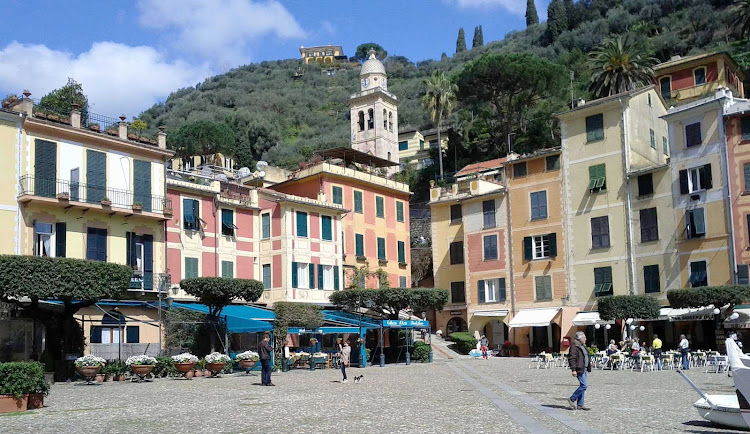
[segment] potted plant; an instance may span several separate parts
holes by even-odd
[[[126,379],[127,366],[120,360],[115,360],[108,364],[110,375],[113,381],[125,381]]]
[[[184,378],[191,379],[194,375],[193,366],[200,361],[195,355],[188,353],[183,353],[178,355],[172,356],[172,360],[176,369]]]
[[[254,368],[257,363],[259,359],[259,353],[252,351],[245,351],[245,352],[237,354],[236,359],[240,364],[241,368],[248,372]]]
[[[97,123],[92,123],[88,125],[88,127],[89,129],[95,132],[100,132],[101,130],[101,128],[99,124]]]
[[[130,369],[131,373],[138,377],[138,382],[141,382],[145,380],[147,375],[149,375],[153,370],[156,364],[156,358],[146,355],[139,355],[137,356],[132,356],[126,360],[126,364]]]
[[[211,376],[216,377],[221,370],[223,370],[227,363],[228,363],[232,360],[227,355],[217,352],[213,352],[205,357],[206,369],[211,372]]]
[[[200,359],[196,364],[196,369],[194,369],[193,374],[195,377],[199,377],[203,376],[203,370],[205,366],[206,362],[205,359]]]
[[[30,409],[41,408],[43,405],[43,398],[48,392],[49,386],[45,380],[43,366],[37,362],[12,362],[10,363],[0,363],[0,413],[23,411]]]
[[[111,200],[107,197],[105,195],[105,197],[101,199],[100,203],[104,206],[111,206],[112,204]]]
[[[133,211],[139,212],[142,211],[143,207],[143,205],[141,202],[135,201],[132,206]]]
[[[66,191],[62,191],[58,193],[57,194],[57,199],[64,201],[68,201],[70,197],[69,194],[70,193]]]
[[[75,368],[88,384],[92,384],[92,380],[95,379],[96,375],[106,363],[105,359],[92,355],[85,355],[87,356],[80,357],[75,360]]]
[[[108,128],[104,131],[108,134],[113,136],[117,136],[118,134],[118,130],[113,128]]]

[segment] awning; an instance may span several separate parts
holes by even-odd
[[[228,305],[222,311],[220,316],[226,318],[228,331],[234,333],[271,331],[273,326],[270,322],[253,319],[252,317],[258,315],[258,310],[264,310],[253,306],[239,305]],[[196,311],[204,313],[208,313],[209,309],[206,305],[189,303],[181,303],[175,302],[171,305],[174,307]]]
[[[739,317],[735,320],[728,319],[724,321],[724,328],[736,328],[741,329],[750,328],[750,305],[738,305],[733,309],[733,313],[738,313]]]
[[[551,308],[521,309],[508,324],[509,328],[518,327],[527,327],[548,326],[559,312],[562,308],[556,307]]]
[[[696,308],[686,308],[672,309],[668,315],[670,321],[682,321],[705,320],[710,320],[714,319],[714,312],[713,314],[714,306],[712,305]]]
[[[472,316],[485,317],[506,317],[510,311],[507,309],[495,309],[493,310],[481,310],[472,312]]]
[[[575,318],[573,319],[572,324],[578,326],[586,326],[598,324],[614,324],[614,321],[605,321],[601,319],[599,313],[596,311],[588,311],[586,312],[581,312],[577,313]]]

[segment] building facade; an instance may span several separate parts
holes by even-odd
[[[729,195],[732,212],[731,219],[733,238],[734,263],[736,268],[736,284],[748,284],[748,264],[750,264],[750,147],[746,146],[750,143],[750,103],[746,100],[733,100],[733,104],[729,105],[724,112],[726,133],[727,151],[727,165],[729,180]]]
[[[338,61],[346,61],[347,59],[344,54],[342,46],[329,45],[325,46],[319,46],[307,47],[301,46],[299,50],[302,60],[305,64],[313,62],[324,64],[331,64]]]
[[[745,74],[727,52],[716,52],[686,57],[676,56],[668,61],[655,66],[654,71],[657,85],[661,95],[668,105],[680,104],[709,96],[719,87],[730,89],[735,96],[743,97]]]
[[[400,130],[398,135],[399,157],[399,162],[402,169],[407,164],[411,164],[417,169],[422,169],[434,165],[436,162],[433,157],[434,153],[438,146],[438,141],[437,128],[422,131],[412,128]],[[450,128],[442,128],[440,140],[443,153],[447,152],[449,138]]]

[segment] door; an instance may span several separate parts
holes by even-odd
[[[56,177],[57,145],[56,143],[38,139],[35,139],[35,155],[34,194],[38,196],[51,197],[55,197],[57,180]]]
[[[79,192],[80,170],[79,168],[75,168],[70,171],[70,201],[79,201],[79,196],[80,196]]]

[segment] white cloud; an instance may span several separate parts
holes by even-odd
[[[325,20],[321,22],[320,27],[321,32],[328,35],[334,35],[335,33],[335,29],[333,25],[330,21]]]
[[[274,0],[262,1],[240,0],[139,0],[140,23],[145,27],[163,30],[177,30],[176,44],[180,49],[196,53],[207,59],[235,64],[247,63],[249,59],[246,52],[247,43],[269,36],[274,36],[284,39],[304,38],[306,34],[291,13],[280,3]]]
[[[455,4],[462,8],[486,8],[501,7],[515,14],[525,15],[526,9],[526,3],[522,0],[445,0],[449,3]],[[541,6],[539,1],[536,1],[537,10],[540,11]]]
[[[14,41],[0,50],[0,93],[18,93],[25,88],[33,92],[33,97],[39,98],[54,89],[63,86],[70,76],[81,84],[92,105],[91,112],[114,117],[123,113],[130,117],[138,114],[155,103],[166,98],[171,91],[200,82],[211,73],[206,66],[192,66],[182,61],[166,61],[163,55],[150,46],[133,47],[113,42],[98,42],[93,44],[89,51],[75,55],[71,53],[53,50],[43,45],[22,44]]]

